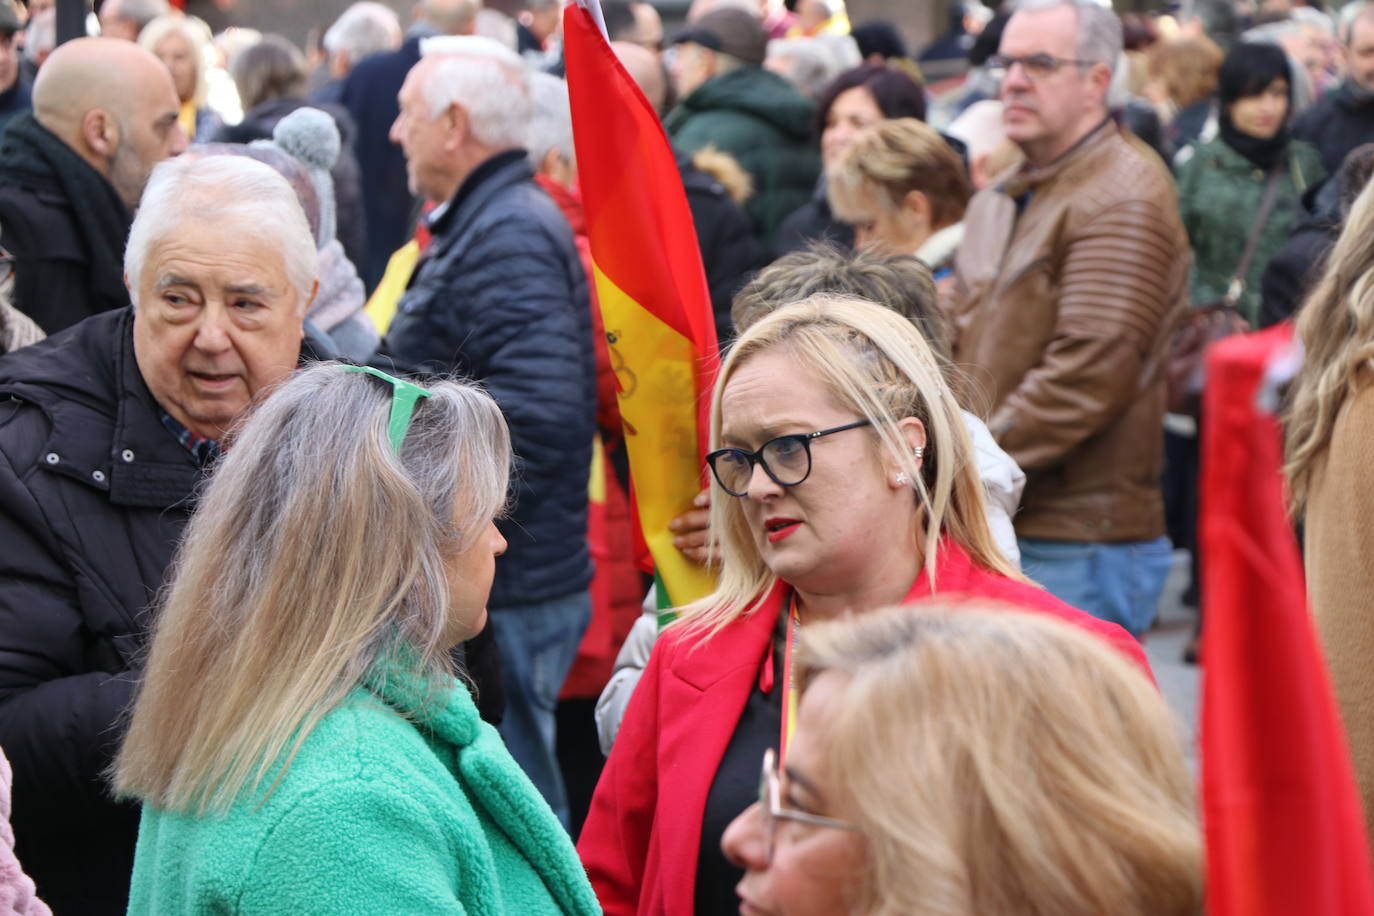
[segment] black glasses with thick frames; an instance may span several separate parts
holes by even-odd
[[[1074,59],[1060,58],[1043,53],[1021,56],[1012,56],[997,54],[990,56],[985,63],[985,67],[989,74],[997,79],[1003,79],[1014,65],[1020,64],[1028,77],[1033,81],[1050,77],[1062,67],[1073,65],[1081,67],[1089,67],[1099,62]]]
[[[767,839],[768,859],[771,863],[775,845],[777,825],[778,820],[787,820],[819,827],[849,831],[859,831],[858,826],[838,820],[782,807],[781,801],[781,782],[778,770],[775,750],[770,748],[765,752],[760,779],[759,794],[760,811],[764,818],[764,826]]]
[[[756,451],[751,452],[736,448],[722,448],[707,454],[706,459],[719,486],[732,496],[741,497],[746,496],[755,464],[760,465],[771,479],[780,486],[789,487],[802,483],[811,473],[811,444],[815,439],[856,428],[869,425],[867,419],[815,432],[780,436],[768,441]]]

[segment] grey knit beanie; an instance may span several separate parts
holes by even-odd
[[[333,118],[322,110],[310,107],[302,107],[285,116],[275,125],[272,141],[257,141],[253,144],[273,145],[288,153],[303,163],[309,171],[320,202],[320,223],[318,244],[321,248],[336,237],[335,201],[331,170],[339,157],[341,149],[341,137]]]

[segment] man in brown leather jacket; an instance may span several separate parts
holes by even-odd
[[[1005,73],[1001,92],[1007,136],[1024,152],[1026,163],[974,197],[965,220],[966,235],[957,259],[954,299],[955,361],[970,373],[970,401],[990,411],[989,426],[999,443],[1028,474],[1023,505],[1015,520],[1025,571],[1062,599],[1139,634],[1150,624],[1170,561],[1160,486],[1165,395],[1162,369],[1170,328],[1185,299],[1189,250],[1171,178],[1149,148],[1119,128],[1108,114],[1106,94],[1123,42],[1117,16],[1089,0],[1027,0],[1009,21],[991,67]]]

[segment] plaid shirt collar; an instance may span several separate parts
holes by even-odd
[[[193,457],[199,466],[204,467],[218,458],[221,451],[219,441],[200,436],[186,428],[164,410],[161,415],[161,423]]]

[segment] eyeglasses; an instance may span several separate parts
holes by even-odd
[[[991,55],[985,62],[986,69],[994,78],[1003,79],[1014,65],[1020,64],[1026,76],[1032,80],[1038,80],[1050,77],[1063,66],[1074,65],[1081,67],[1088,67],[1100,62],[1055,57],[1042,53],[1021,56]]]
[[[388,436],[395,452],[399,456],[408,431],[416,404],[420,398],[431,397],[431,392],[413,383],[392,376],[371,366],[346,365],[341,367],[345,371],[365,373],[385,381],[392,386],[392,397],[388,425]]]
[[[813,440],[836,433],[868,425],[870,421],[865,419],[844,425],[809,433],[780,436],[769,441],[756,451],[751,452],[735,448],[722,448],[707,454],[706,459],[719,485],[732,496],[741,497],[746,496],[755,464],[761,465],[768,476],[780,486],[788,487],[800,484],[808,477],[812,467],[810,447]]]
[[[765,819],[764,826],[767,839],[768,858],[770,862],[774,853],[777,821],[786,820],[820,827],[850,831],[859,831],[857,826],[834,819],[782,807],[781,802],[781,782],[777,766],[776,751],[770,748],[765,752],[760,779],[759,796],[760,809]]]

